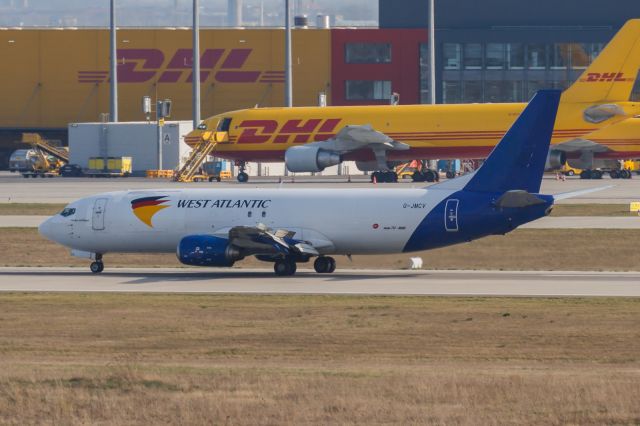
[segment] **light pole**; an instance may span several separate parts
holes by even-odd
[[[285,0],[285,107],[291,107],[293,103],[292,98],[292,51],[291,30],[290,7],[290,0]]]
[[[193,0],[193,49],[192,72],[193,79],[192,84],[193,95],[192,96],[193,129],[197,128],[201,120],[200,107],[200,59],[199,36],[199,0]]]
[[[435,19],[434,12],[435,8],[434,6],[435,0],[429,0],[429,46],[429,78],[430,104],[436,104],[436,92],[435,88],[436,84],[435,73]]]
[[[110,122],[118,122],[118,107],[117,84],[117,50],[116,27],[116,15],[115,11],[116,5],[116,0],[110,0],[110,77],[111,75],[110,84]]]

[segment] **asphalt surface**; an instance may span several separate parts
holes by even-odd
[[[133,189],[173,189],[183,187],[211,188],[222,187],[247,188],[256,187],[263,188],[276,187],[329,188],[358,187],[367,188],[424,187],[430,185],[425,183],[401,182],[393,184],[370,184],[368,176],[352,176],[349,183],[346,176],[331,176],[261,177],[252,177],[249,183],[240,184],[233,180],[220,182],[178,183],[162,179],[130,178],[97,179],[77,178],[26,179],[14,173],[0,172],[0,203],[14,202],[19,203],[66,203],[87,196],[109,191]],[[559,202],[562,203],[628,203],[632,201],[640,201],[640,176],[635,176],[630,180],[613,180],[606,178],[599,180],[582,180],[576,177],[569,178],[565,181],[557,181],[553,175],[547,175],[543,180],[541,193],[554,194],[610,185],[616,185],[612,188]]]
[[[524,225],[519,228],[538,229],[589,229],[640,229],[640,216],[632,216],[630,217],[546,217]],[[47,216],[38,216],[0,215],[0,228],[13,227],[36,227],[49,217]]]
[[[293,277],[276,277],[270,269],[175,269],[171,268],[153,269],[107,269],[102,274],[94,275],[84,268],[0,268],[0,292],[120,292],[167,293],[314,294],[393,295],[506,296],[549,296],[553,297],[580,296],[588,297],[595,296],[640,297],[640,272],[628,273],[600,272],[546,272],[542,271],[522,272],[490,271],[399,271],[379,270],[337,271],[333,274],[322,275],[309,270],[301,270]]]

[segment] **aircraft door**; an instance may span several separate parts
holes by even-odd
[[[450,199],[446,201],[445,210],[445,228],[447,232],[458,232],[458,212],[459,200],[455,199]]]
[[[106,208],[107,200],[106,198],[99,198],[95,200],[93,207],[92,222],[92,230],[105,230],[105,221],[104,217]]]

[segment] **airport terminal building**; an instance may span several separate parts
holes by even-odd
[[[524,102],[539,88],[565,88],[574,81],[625,21],[640,16],[640,3],[632,0],[618,0],[614,6],[591,0],[572,2],[488,0],[484,2],[462,0],[454,2],[436,1],[436,98],[439,103],[498,102]],[[0,72],[0,168],[6,169],[10,152],[21,147],[17,142],[24,131],[35,131],[66,142],[68,123],[96,122],[109,110],[109,29],[53,28],[3,28],[0,32],[0,54],[6,61]],[[293,56],[294,106],[317,105],[319,93],[325,93],[329,105],[387,104],[392,93],[398,93],[402,104],[427,103],[429,98],[427,32],[428,13],[426,0],[380,0],[379,28],[296,28],[293,34]],[[201,48],[202,116],[257,106],[282,106],[284,102],[284,32],[282,28],[207,28],[204,21],[200,44]],[[191,32],[189,28],[125,29],[118,31],[119,117],[121,121],[145,120],[140,104],[143,96],[173,100],[172,120],[189,120],[191,116]]]

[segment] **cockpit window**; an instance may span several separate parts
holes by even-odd
[[[231,121],[233,119],[229,118],[224,118],[219,122],[217,130],[219,132],[228,132],[230,127]]]
[[[75,208],[64,208],[60,215],[64,217],[67,217],[72,215],[75,214],[76,210]]]
[[[204,122],[200,123],[197,127],[197,129],[202,130],[207,130],[207,124]]]

